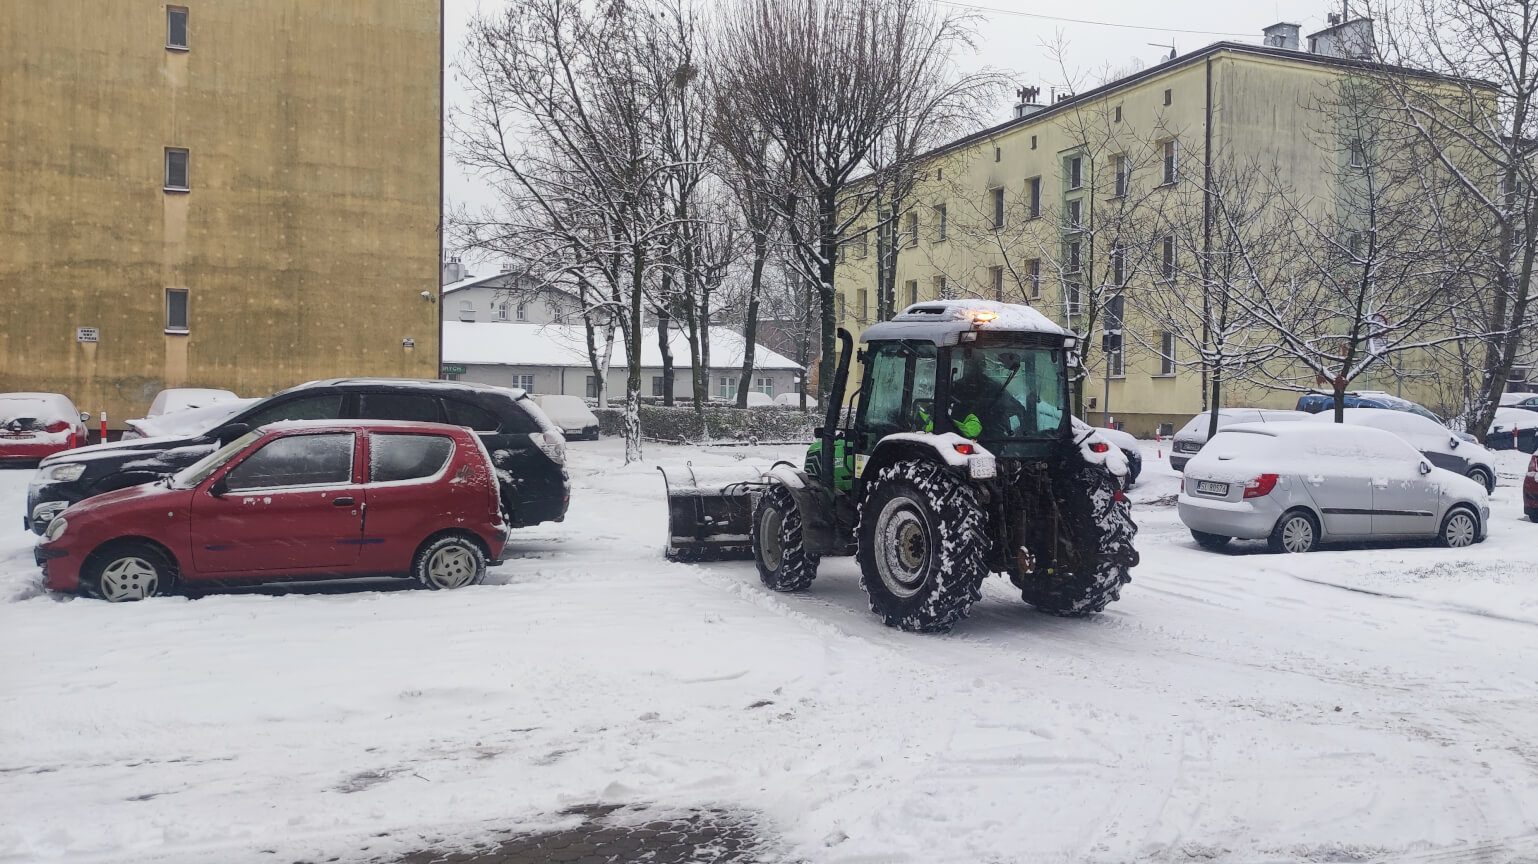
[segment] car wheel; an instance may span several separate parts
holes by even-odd
[[[416,582],[431,590],[447,590],[479,584],[484,580],[487,565],[485,554],[477,543],[462,535],[441,536],[425,544],[417,553],[413,561],[412,575]]]
[[[90,593],[109,602],[131,602],[171,593],[175,585],[177,570],[175,564],[166,553],[156,546],[139,542],[122,542],[107,545],[92,555],[84,567],[84,583]]]
[[[1190,531],[1193,538],[1201,548],[1212,550],[1220,550],[1226,548],[1232,537],[1194,530]]]
[[[1472,545],[1477,541],[1479,530],[1477,517],[1465,507],[1455,507],[1444,518],[1438,537],[1439,542],[1446,548],[1464,548]]]
[[[1468,477],[1480,483],[1486,489],[1487,493],[1493,492],[1495,487],[1495,483],[1493,475],[1483,467],[1476,466],[1470,469],[1467,474]]]
[[[1302,553],[1314,551],[1318,547],[1319,526],[1313,516],[1306,511],[1294,510],[1286,513],[1279,519],[1268,539],[1268,546],[1273,553]]]

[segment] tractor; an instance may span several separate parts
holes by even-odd
[[[917,632],[944,632],[966,616],[989,573],[1006,573],[1027,603],[1044,612],[1070,616],[1093,614],[1117,599],[1139,557],[1132,544],[1136,531],[1125,492],[1126,458],[1068,410],[1077,337],[1029,307],[976,300],[949,300],[913,304],[888,321],[871,326],[861,334],[863,378],[853,398],[846,401],[853,338],[839,329],[841,350],[825,416],[802,465],[781,462],[762,472],[740,468],[716,480],[697,472],[681,483],[669,478],[670,558],[751,556],[765,585],[776,592],[804,591],[813,584],[821,557],[855,555],[871,609],[890,626]]]

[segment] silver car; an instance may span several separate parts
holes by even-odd
[[[1194,417],[1174,435],[1169,461],[1170,467],[1177,471],[1183,471],[1190,458],[1201,451],[1208,438],[1208,430],[1210,426],[1210,413],[1204,412]],[[1218,430],[1237,423],[1270,423],[1305,420],[1313,416],[1306,412],[1281,409],[1233,408],[1223,408],[1218,411]]]
[[[1273,552],[1308,552],[1330,541],[1435,538],[1448,547],[1465,547],[1485,539],[1489,514],[1488,495],[1483,485],[1465,476],[1436,467],[1402,438],[1372,427],[1315,423],[1234,424],[1220,431],[1186,467],[1177,513],[1199,545],[1211,549],[1223,548],[1232,539],[1266,539]]]

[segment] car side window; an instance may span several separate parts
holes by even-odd
[[[494,433],[499,431],[500,423],[495,415],[477,406],[455,399],[444,399],[444,406],[449,424],[466,427],[478,433]]]
[[[442,418],[437,399],[427,395],[407,393],[364,393],[359,396],[358,418],[406,421],[441,422]]]
[[[289,487],[346,484],[352,481],[354,435],[350,433],[321,433],[309,435],[291,435],[273,439],[245,459],[225,476],[226,487],[233,492]]]
[[[289,400],[276,404],[262,407],[243,421],[253,429],[273,422],[288,420],[330,420],[339,419],[342,411],[343,396],[339,394],[312,396]]]
[[[453,443],[448,437],[436,435],[380,433],[370,435],[370,482],[377,483],[410,480],[431,477],[443,469],[453,450]]]

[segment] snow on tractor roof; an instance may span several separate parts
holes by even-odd
[[[861,335],[861,342],[892,340],[929,340],[938,345],[957,345],[961,332],[1017,332],[1046,334],[1074,338],[1073,332],[1061,327],[1030,306],[975,299],[958,299],[923,302],[910,305],[891,320],[867,328]]]

